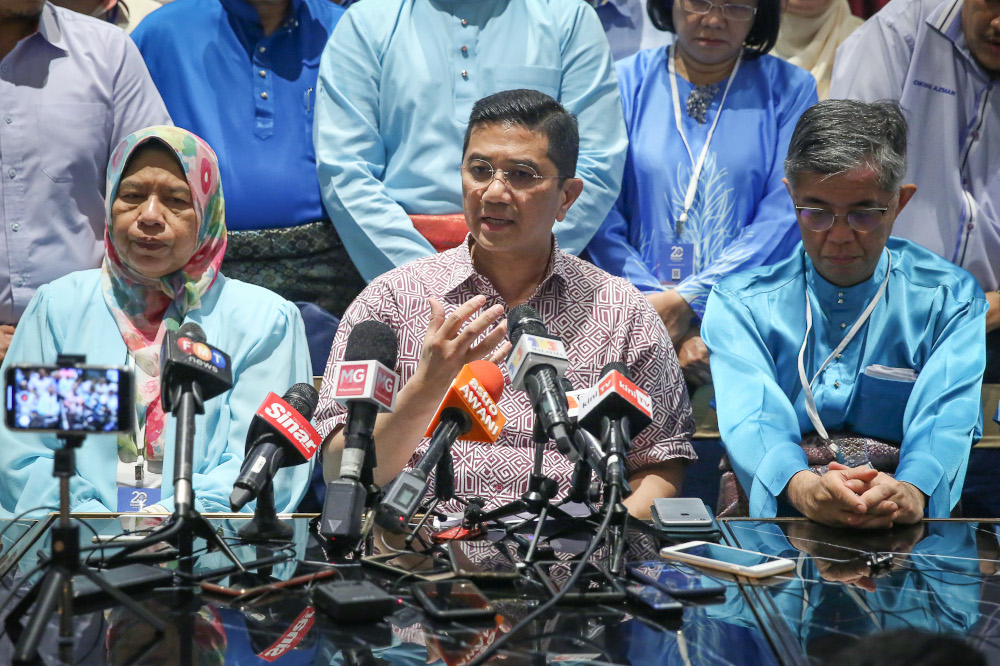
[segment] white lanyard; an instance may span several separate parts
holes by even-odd
[[[720,117],[727,94],[741,64],[742,52],[738,56],[728,80],[717,112],[709,129],[702,152],[696,162],[683,130],[681,118],[679,97],[674,56],[674,45],[670,45],[667,53],[668,67],[672,96],[672,100],[676,127],[693,165],[693,171],[687,187],[683,205],[683,209],[676,223],[675,234],[680,235],[687,220],[689,211],[693,203],[697,190],[698,181],[708,152],[711,140]]]
[[[825,440],[829,440],[828,434],[818,414],[811,386],[833,358],[842,352],[867,320],[882,297],[887,287],[891,270],[891,252],[888,252],[888,264],[885,277],[876,294],[840,343],[826,359],[816,372],[811,381],[807,381],[804,365],[804,355],[807,346],[812,325],[812,317],[808,283],[805,290],[806,314],[806,332],[798,356],[798,373],[805,397],[805,403],[807,414],[817,433]]]

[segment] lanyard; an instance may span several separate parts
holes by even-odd
[[[667,56],[674,114],[676,127],[693,165],[693,171],[687,187],[683,205],[683,209],[676,223],[675,233],[679,237],[687,220],[689,211],[693,203],[697,190],[698,181],[709,149],[710,143],[721,114],[728,92],[741,64],[742,52],[738,56],[728,80],[717,112],[709,129],[702,152],[696,162],[683,130],[681,118],[679,97],[674,56],[674,45],[670,45]]]
[[[809,295],[808,282],[805,291],[806,315],[806,332],[798,356],[798,373],[804,393],[807,414],[817,433],[825,440],[829,441],[829,436],[818,414],[811,386],[833,358],[842,352],[867,320],[882,297],[887,287],[891,270],[891,252],[888,252],[888,264],[885,277],[876,294],[840,343],[826,359],[816,372],[811,381],[807,381],[804,365],[804,356],[812,325],[812,315]]]

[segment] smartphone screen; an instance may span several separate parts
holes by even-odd
[[[651,586],[679,598],[700,598],[720,595],[725,593],[725,586],[709,579],[697,572],[686,568],[682,568],[662,561],[631,562],[626,568],[630,577],[645,585]]]
[[[78,434],[127,432],[132,428],[132,384],[130,371],[125,367],[83,366],[58,367],[54,365],[38,366],[12,365],[6,371],[5,388],[6,424],[8,428],[16,430],[69,433]]]
[[[387,553],[369,556],[362,558],[362,564],[398,574],[405,575],[421,580],[436,580],[454,577],[450,563],[445,561],[438,557],[421,553],[404,552],[406,553]]]
[[[413,587],[414,594],[429,613],[442,617],[457,617],[488,616],[495,613],[495,607],[473,582],[466,580],[452,580],[448,581],[423,582]]]
[[[683,609],[683,604],[666,592],[647,585],[634,584],[627,587],[627,595],[631,600],[656,611],[664,611],[668,610],[675,611]]]
[[[773,556],[707,542],[695,542],[674,547],[665,548],[660,551],[662,558],[677,559],[708,567],[717,568],[741,575],[754,576],[767,576],[791,570],[794,566],[793,561]]]

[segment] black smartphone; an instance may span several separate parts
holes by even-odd
[[[469,580],[454,579],[446,581],[426,581],[412,586],[413,594],[424,609],[431,617],[444,620],[493,617],[497,609],[475,584]]]
[[[604,603],[624,600],[626,596],[624,587],[603,568],[591,561],[583,563],[577,560],[557,561],[537,562],[534,567],[536,574],[551,595],[555,595],[563,589],[578,567],[583,566],[584,570],[573,588],[567,591],[562,598],[563,602],[572,603]]]
[[[419,580],[436,581],[455,577],[450,563],[438,557],[422,553],[410,552],[392,552],[375,555],[367,556],[361,559],[361,564],[399,575],[404,575]]]
[[[154,588],[172,586],[174,570],[168,568],[144,564],[129,564],[118,568],[103,570],[95,570],[96,574],[113,587],[129,595],[135,595],[154,590]],[[73,580],[73,596],[77,609],[95,610],[100,607],[117,603],[113,598],[91,580],[83,576],[76,576]]]
[[[629,600],[634,603],[655,611],[679,611],[683,609],[683,604],[668,593],[649,585],[635,584],[627,586],[626,591]]]
[[[661,561],[630,562],[626,567],[627,575],[638,583],[658,589],[679,599],[696,599],[723,595],[726,587],[701,574],[685,567],[680,567]]]
[[[133,399],[132,373],[128,368],[111,366],[73,365],[66,366],[13,364],[5,372],[5,423],[12,430],[80,434],[128,432],[132,429]]]
[[[457,576],[486,582],[517,579],[522,575],[506,545],[486,540],[480,541],[451,541],[447,547],[453,571]]]

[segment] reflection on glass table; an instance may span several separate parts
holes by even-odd
[[[729,521],[725,524],[733,542],[741,547],[793,559],[797,567],[778,584],[765,587],[746,587],[746,597],[733,596],[712,611],[735,619],[761,618],[785,663],[807,663],[829,658],[866,637],[893,630],[914,629],[960,637],[984,652],[995,652],[1000,640],[1000,627],[985,618],[986,598],[1000,599],[1000,582],[991,574],[995,572],[996,537],[991,526],[961,521],[931,521],[884,531],[867,532],[826,527],[805,520]],[[992,544],[992,552],[979,550]]]

